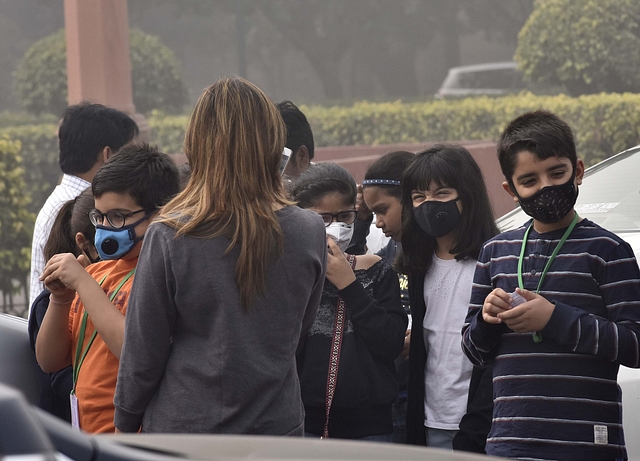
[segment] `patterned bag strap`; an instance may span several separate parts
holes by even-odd
[[[339,295],[336,308],[334,326],[327,379],[326,392],[326,399],[325,403],[326,415],[322,438],[329,438],[328,430],[330,411],[337,381],[337,376],[346,317],[346,310],[344,301]],[[345,255],[353,270],[355,271],[356,259],[355,255]]]

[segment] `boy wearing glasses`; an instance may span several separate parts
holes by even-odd
[[[58,254],[49,260],[40,279],[51,292],[50,302],[36,342],[36,358],[44,372],[53,372],[72,364],[74,386],[70,399],[73,425],[89,433],[114,432],[113,418],[114,414],[113,398],[124,333],[124,317],[143,238],[147,228],[160,208],[180,190],[177,168],[168,156],[144,144],[126,146],[99,169],[91,183],[96,207],[88,214],[96,228],[95,245],[102,261],[85,268],[81,257],[77,259],[71,254]]]

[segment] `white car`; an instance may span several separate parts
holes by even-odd
[[[435,96],[437,99],[463,97],[484,95],[497,96],[518,92],[526,88],[523,78],[522,73],[518,71],[516,63],[512,61],[507,61],[455,67],[449,69],[446,77]]]
[[[640,260],[640,146],[636,146],[601,162],[586,170],[583,182],[580,187],[575,209],[580,215],[615,233],[631,245],[637,259]],[[639,461],[640,457],[640,384],[640,369],[632,369],[625,367],[620,367],[618,382],[623,392],[623,425],[629,459]],[[503,231],[516,228],[531,218],[518,208],[497,220],[498,227]]]

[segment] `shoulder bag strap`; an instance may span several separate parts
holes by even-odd
[[[330,411],[335,390],[336,385],[344,328],[346,317],[346,310],[344,301],[339,295],[336,307],[334,325],[327,379],[326,392],[326,399],[325,403],[326,415],[322,438],[329,438],[328,430]],[[355,255],[345,255],[353,270],[355,271],[356,259]]]

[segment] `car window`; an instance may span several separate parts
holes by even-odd
[[[514,69],[493,69],[489,70],[459,73],[458,84],[460,88],[471,89],[483,89],[487,88],[506,89],[515,89],[523,87],[520,74]]]
[[[640,146],[622,153],[587,170],[583,183],[580,187],[576,207],[579,215],[592,221],[613,232],[620,232],[640,229],[640,182],[637,177],[640,170]],[[498,220],[498,225],[502,231],[521,225],[530,218],[519,209],[508,214]]]

